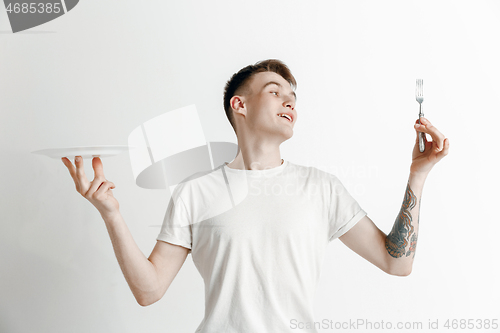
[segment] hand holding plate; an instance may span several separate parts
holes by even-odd
[[[63,164],[67,167],[74,182],[77,192],[79,193],[92,203],[98,210],[103,218],[111,216],[119,212],[119,202],[115,199],[111,190],[115,188],[115,186],[112,182],[105,180],[103,169],[103,164],[99,157],[93,158],[92,163],[94,171],[94,179],[90,183],[85,174],[82,156],[75,156],[75,168],[69,159],[65,157],[62,158]]]

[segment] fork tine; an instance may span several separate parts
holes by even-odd
[[[423,96],[423,80],[421,79],[417,79],[416,82],[416,96],[419,97]]]

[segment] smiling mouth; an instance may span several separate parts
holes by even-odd
[[[292,122],[292,120],[290,116],[286,114],[279,114],[276,116],[287,119],[289,122]]]

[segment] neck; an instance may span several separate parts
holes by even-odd
[[[238,153],[236,157],[232,162],[228,164],[228,167],[235,169],[248,170],[263,170],[278,167],[283,163],[280,153],[279,147],[273,146],[258,145],[256,144],[238,144]]]

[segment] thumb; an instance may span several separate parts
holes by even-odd
[[[429,142],[427,140],[426,134],[425,132],[421,132],[417,129],[419,128],[415,128],[416,134],[416,141],[415,141],[418,145],[419,141],[420,133],[422,133],[422,136],[424,140],[424,144],[425,143]]]

